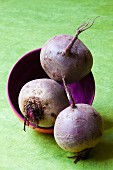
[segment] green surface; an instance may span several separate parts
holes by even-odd
[[[113,0],[99,0],[101,1],[93,0],[65,0],[46,0],[0,0],[0,170],[76,170],[81,170],[85,169],[94,170],[110,170],[113,166],[113,78],[112,80],[113,74]],[[52,136],[38,133],[28,127],[26,134],[23,130],[23,125],[15,116],[8,103],[6,91],[6,84],[9,72],[17,60],[24,54],[29,51],[42,46],[49,38],[55,35],[63,33],[68,34],[73,34],[78,26],[88,18],[92,19],[99,15],[102,16],[97,19],[93,27],[80,35],[80,39],[86,44],[91,51],[94,57],[94,64],[92,70],[95,78],[96,86],[96,92],[93,104],[94,108],[100,112],[105,122],[105,131],[102,140],[92,151],[88,160],[78,162],[77,164],[73,164],[73,160],[66,158],[72,154],[64,151],[57,146]]]

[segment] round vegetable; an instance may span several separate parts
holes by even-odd
[[[102,121],[101,117],[97,111],[91,106],[87,104],[76,104],[76,106],[77,107],[73,108],[70,106],[62,111],[61,111],[56,120],[54,128],[54,133],[55,139],[59,146],[64,149],[71,152],[79,152],[87,148],[89,148],[93,147],[99,142],[100,138],[102,135]]]
[[[85,159],[87,157],[90,150],[93,147],[99,142],[102,135],[103,130],[103,126],[102,119],[99,113],[91,106],[87,104],[77,104],[75,105],[73,99],[72,101],[72,105],[66,108],[62,111],[61,111],[56,120],[54,127],[54,136],[57,143],[61,148],[68,151],[73,152],[78,154],[79,155],[73,157],[76,158],[75,163],[79,160],[81,159]]]
[[[53,37],[49,40],[46,42],[41,51],[40,58],[41,64],[43,68],[50,78],[60,82],[61,80],[62,82],[62,75],[65,76],[65,80],[67,83],[71,83],[75,81],[79,81],[80,80],[90,72],[92,67],[93,61],[92,55],[88,48],[78,39],[78,35],[82,32],[87,29],[93,25],[94,21],[90,24],[92,25],[87,25],[90,23],[85,23],[83,24],[78,28],[76,33],[75,36],[67,35],[60,35]]]
[[[69,106],[69,104],[65,91],[62,86],[53,80],[49,79],[35,79],[37,80],[33,80],[25,84],[22,88],[19,94],[18,103],[19,103],[19,107],[21,111],[24,116],[24,131],[25,129],[26,123],[28,126],[30,122],[31,123],[34,124],[34,128],[38,126],[43,127],[52,127],[54,124],[56,118],[60,111]]]

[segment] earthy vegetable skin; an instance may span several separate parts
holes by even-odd
[[[85,104],[76,104],[76,106],[77,107],[73,108],[70,106],[62,111],[61,112],[58,116],[55,123],[54,130],[54,136],[57,143],[62,149],[72,152],[79,152],[85,149],[94,147],[100,140],[100,138],[102,135],[102,133],[103,129],[101,116],[99,114],[92,106]]]
[[[73,46],[69,54],[66,53],[66,54],[63,53],[65,49],[72,39],[74,37],[70,35],[58,35],[60,36],[56,36],[49,40],[44,46],[41,51],[41,64],[43,68],[50,78],[55,80],[58,81],[62,81],[62,75],[65,75],[66,79],[66,82],[71,82],[78,81],[88,74],[90,72],[92,65],[93,61],[92,56],[90,52],[86,46],[78,39],[76,41],[73,45]]]
[[[54,136],[57,143],[62,149],[72,152],[77,153],[77,155],[75,156],[69,157],[71,158],[75,158],[75,163],[81,159],[86,159],[88,156],[91,149],[92,148],[99,142],[103,132],[103,122],[101,117],[99,113],[91,106],[87,104],[75,104],[71,93],[69,88],[65,82],[64,78],[63,76],[63,81],[67,95],[68,99],[72,101],[71,106],[68,107],[61,111],[57,118],[55,122],[54,129]]]
[[[24,116],[24,131],[25,129],[25,125],[28,124],[29,126],[29,122],[34,124],[34,127],[40,126],[41,127],[52,127],[54,124],[55,120],[57,116],[60,112],[62,110],[68,106],[69,106],[69,103],[64,90],[61,85],[54,81],[55,80],[47,79],[35,79],[37,80],[33,80],[25,84],[22,88],[19,95],[18,101],[20,110]]]
[[[93,25],[94,21],[90,24],[92,25],[89,25],[89,22],[83,24],[78,28],[76,33],[75,36],[67,35],[60,35],[53,37],[49,40],[46,42],[41,51],[40,58],[41,64],[43,68],[50,78],[60,82],[62,81],[62,75],[65,76],[65,81],[68,83],[70,83],[81,80],[84,77],[91,71],[93,60],[91,53],[87,47],[78,39],[78,35],[85,30],[89,28]]]

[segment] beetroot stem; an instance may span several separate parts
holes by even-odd
[[[69,54],[74,43],[78,38],[78,35],[82,32],[88,29],[93,25],[95,21],[99,16],[98,16],[95,18],[94,19],[90,24],[88,20],[88,22],[85,22],[79,27],[78,28],[75,35],[70,42],[63,53],[64,54]]]
[[[66,93],[68,98],[68,100],[72,102],[71,106],[72,108],[76,108],[77,107],[74,101],[73,97],[69,88],[65,81],[65,77],[63,76],[62,75],[63,84],[65,88]]]

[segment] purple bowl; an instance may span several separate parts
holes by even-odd
[[[40,53],[41,49],[36,49],[26,54],[18,60],[12,69],[9,75],[7,84],[7,88],[8,100],[10,104],[11,107],[18,118],[23,122],[24,120],[24,118],[19,109],[18,102],[18,96],[21,89],[24,84],[34,79],[41,78],[49,78],[42,68],[40,62]],[[92,73],[91,71],[88,75],[78,82],[77,83],[69,84],[69,86],[73,96],[76,103],[85,103],[91,105],[94,99],[95,93],[95,83],[94,78]],[[39,127],[34,129],[37,130],[35,131],[46,133],[53,133],[53,127],[49,128],[45,128]],[[33,128],[33,126],[31,123],[30,127]]]

